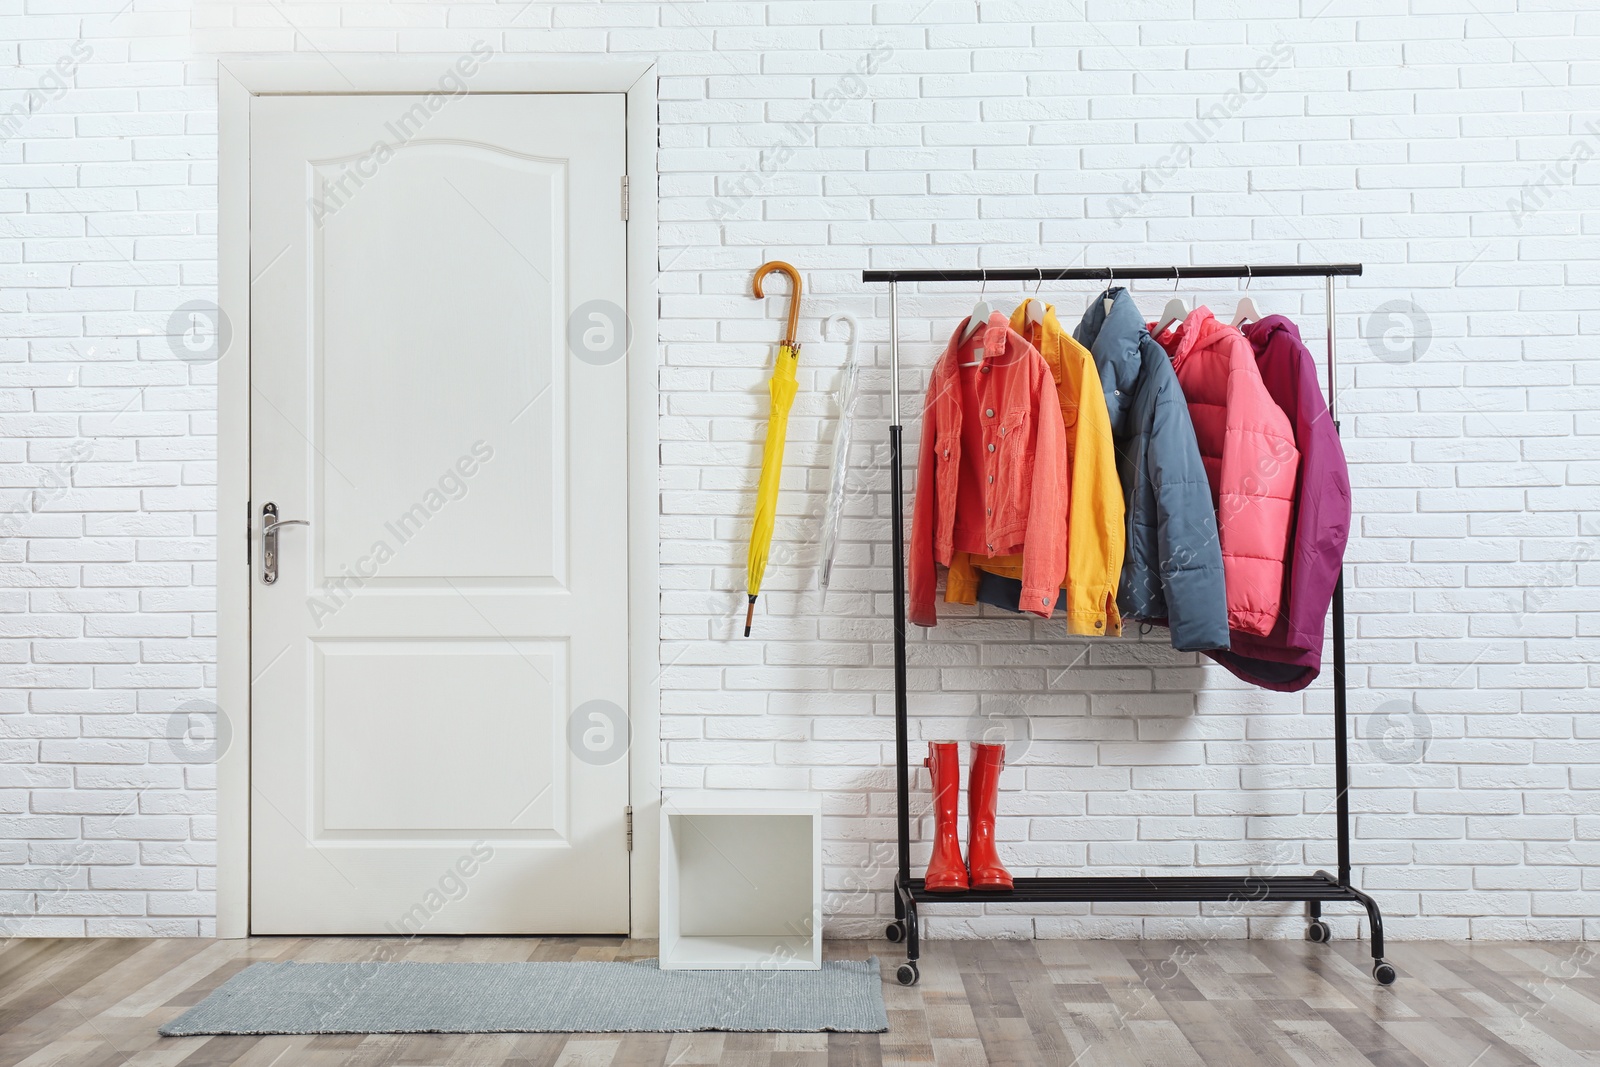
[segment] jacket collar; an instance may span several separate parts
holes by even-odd
[[[1003,361],[1012,336],[1017,336],[1019,340],[1026,340],[1012,333],[1008,320],[1002,312],[995,310],[988,321],[982,328],[981,344],[983,351],[983,362],[992,365],[998,360]],[[958,351],[962,347],[961,338],[970,320],[970,315],[962,320],[953,331],[945,351],[935,366],[935,374],[954,376],[959,368]]]
[[[1075,334],[1080,343],[1093,350],[1099,336],[1103,331],[1110,316],[1105,304],[1106,299],[1112,300],[1113,310],[1118,300],[1125,297],[1125,289],[1113,286],[1091,300],[1085,310]]]
[[[1077,341],[1090,350],[1101,380],[1113,433],[1125,433],[1135,390],[1143,369],[1143,346],[1147,343],[1154,346],[1143,318],[1126,290],[1121,287],[1111,287],[1092,299],[1074,335]]]
[[[1046,303],[1044,316],[1037,328],[1031,330],[1026,319],[1027,301],[1023,301],[1012,313],[1009,324],[1010,329],[1032,344],[1044,357],[1057,384],[1061,381],[1062,370],[1061,349],[1065,347],[1067,336],[1058,319],[1054,305]]]

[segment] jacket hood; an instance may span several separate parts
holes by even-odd
[[[1192,310],[1174,332],[1159,339],[1168,352],[1175,368],[1181,367],[1193,352],[1208,347],[1216,342],[1225,329],[1207,306],[1201,305]]]
[[[1274,334],[1279,333],[1286,334],[1296,345],[1304,345],[1297,325],[1282,315],[1272,315],[1263,319],[1245,324],[1240,330],[1259,351]]]
[[[1074,338],[1091,352],[1101,380],[1113,433],[1119,435],[1127,433],[1131,403],[1142,369],[1141,340],[1150,338],[1148,328],[1125,288],[1113,286],[1091,301],[1074,333]],[[1109,312],[1106,307],[1107,299],[1111,302]]]

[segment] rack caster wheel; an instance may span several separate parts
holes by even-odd
[[[1331,941],[1331,931],[1328,925],[1319,919],[1310,923],[1306,930],[1305,936],[1308,941],[1321,944]]]
[[[904,941],[906,936],[906,928],[904,922],[900,920],[896,920],[887,926],[885,932],[885,936],[887,940],[893,943],[900,943]]]
[[[1391,985],[1397,980],[1397,972],[1392,965],[1382,960],[1376,960],[1373,966],[1373,976],[1378,983],[1385,986]]]
[[[918,981],[920,976],[916,962],[907,962],[897,967],[896,976],[899,983],[905,986],[914,986]]]

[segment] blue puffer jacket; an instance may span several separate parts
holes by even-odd
[[[1125,498],[1127,545],[1117,599],[1123,617],[1165,623],[1175,649],[1192,652],[1230,647],[1222,555],[1207,473],[1203,466],[1184,394],[1166,353],[1150,335],[1146,323],[1125,289],[1115,286],[1091,302],[1073,336],[1091,352],[1100,375],[1116,445],[1117,467]]]

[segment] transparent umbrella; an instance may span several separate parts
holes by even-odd
[[[825,337],[828,326],[836,322],[847,323],[850,329],[846,363],[841,373],[835,400],[838,421],[833,439],[831,478],[821,529],[821,551],[818,564],[818,577],[821,588],[825,591],[830,587],[832,569],[845,502],[849,487],[849,455],[852,439],[854,417],[858,399],[859,368],[856,359],[859,327],[854,317],[846,313],[840,313],[828,317],[824,324]]]

